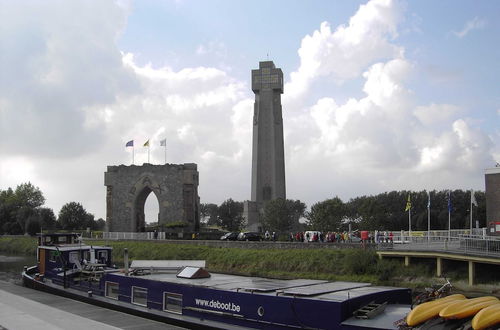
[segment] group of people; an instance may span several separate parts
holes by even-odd
[[[354,232],[328,232],[325,234],[318,231],[307,231],[305,232],[290,233],[289,237],[289,241],[294,242],[320,242],[343,243],[361,242],[366,243],[392,243],[394,236],[392,232],[380,231],[368,232],[370,231]],[[267,231],[266,236],[267,238]]]
[[[265,240],[270,241],[268,240],[276,241],[277,239],[277,237],[276,232],[272,232],[272,234],[268,231],[266,231],[264,235]]]

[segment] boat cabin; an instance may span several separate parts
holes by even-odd
[[[39,274],[43,276],[46,275],[56,276],[60,274],[64,276],[92,269],[104,268],[112,266],[111,247],[95,246],[83,244],[80,235],[73,233],[41,234],[38,239],[37,260]]]

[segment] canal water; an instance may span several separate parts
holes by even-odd
[[[0,256],[0,280],[10,282],[17,283],[15,284],[21,283],[21,273],[24,266],[33,266],[36,262],[36,256],[11,255],[3,253]]]

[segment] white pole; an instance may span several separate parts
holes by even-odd
[[[148,163],[150,163],[150,147],[148,143]]]
[[[408,210],[409,226],[409,241],[411,241],[411,206],[409,210]]]
[[[448,225],[448,240],[452,239],[451,238],[451,210],[449,209]]]
[[[427,235],[428,239],[428,243],[430,240],[430,194],[428,193],[429,194],[428,197],[428,231]]]
[[[449,213],[448,222],[448,242],[451,238],[451,192],[449,189],[448,200],[448,209]]]
[[[470,209],[470,235],[472,235],[473,225],[473,219],[472,215],[473,209],[472,210],[473,206],[472,199],[473,195],[473,191],[471,188],[471,192]]]
[[[132,165],[136,164],[135,163],[134,156],[135,151],[135,147],[133,146],[132,161]]]
[[[165,155],[165,164],[167,164],[166,158],[167,160],[166,156],[167,158],[166,152],[167,154],[166,142],[165,144],[164,148],[165,147],[164,151]]]

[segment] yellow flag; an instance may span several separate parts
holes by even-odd
[[[410,195],[408,195],[408,199],[406,205],[405,211],[407,211],[411,209],[411,202]]]
[[[143,146],[145,147],[149,147],[149,140],[147,140],[144,144]]]

